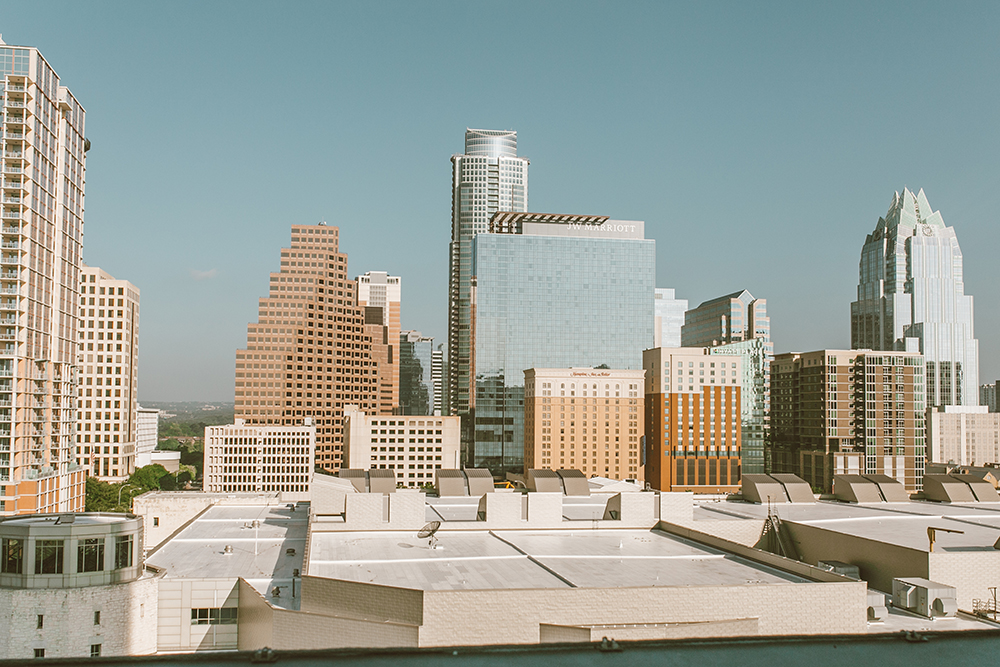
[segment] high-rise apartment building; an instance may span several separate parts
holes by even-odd
[[[606,217],[502,212],[493,216],[487,232],[475,236],[472,333],[474,345],[471,363],[475,380],[474,402],[463,416],[463,450],[466,466],[490,468],[494,475],[523,471],[524,435],[524,369],[534,368],[604,367],[625,370],[641,370],[643,348],[653,337],[653,309],[649,306],[655,287],[655,241],[644,238],[644,222],[610,220]]]
[[[987,407],[989,412],[998,412],[997,399],[997,389],[1000,384],[1000,380],[998,382],[986,384],[982,384],[979,389],[979,405]]]
[[[563,469],[568,468],[578,469],[586,475],[643,481],[644,407],[644,374],[642,370],[574,368],[556,369],[532,368],[524,371],[524,471],[535,468]]]
[[[446,353],[443,344],[439,344],[435,350],[433,350],[431,360],[431,374],[434,393],[433,412],[434,415],[444,415],[449,404],[447,391],[448,387],[447,379],[448,375]]]
[[[449,304],[448,357],[449,362],[448,395],[450,402],[447,414],[458,415],[467,413],[474,401],[475,377],[471,358],[473,350],[471,293],[473,270],[473,238],[486,230],[490,219],[497,211],[527,212],[529,159],[517,156],[517,136],[515,131],[481,130],[467,129],[465,135],[465,153],[452,155],[452,230],[449,248]]]
[[[432,415],[435,409],[436,389],[434,374],[434,338],[425,337],[418,331],[405,331],[400,334],[399,345],[399,388],[401,415]],[[437,381],[440,382],[440,367]]]
[[[308,500],[314,469],[316,438],[316,429],[309,418],[304,418],[304,423],[296,426],[285,425],[258,426],[248,425],[238,418],[233,425],[206,426],[204,441],[204,491],[211,493],[281,492],[283,500]]]
[[[400,328],[401,278],[388,275],[384,272],[369,272],[357,278],[358,307],[362,309],[365,320],[365,336],[371,339],[371,353],[377,369],[378,397],[378,413],[383,414],[395,414],[399,412],[399,377],[400,363],[398,351]]]
[[[646,401],[646,447],[645,480],[655,489],[666,491],[692,491],[696,493],[732,493],[740,487],[741,406],[742,358],[712,356],[709,348],[694,348],[654,348],[643,351]]]
[[[409,487],[417,487],[433,483],[436,469],[458,469],[460,465],[460,418],[423,415],[368,415],[354,406],[346,406],[345,411],[345,466],[354,469],[386,469],[395,471],[397,482]]]
[[[895,193],[888,212],[867,237],[862,250],[859,271],[858,299],[851,304],[851,348],[920,352],[925,358],[927,406],[978,404],[978,342],[974,336],[973,297],[964,293],[963,257],[954,229],[945,225],[940,212],[932,210],[922,189],[916,195],[904,188],[903,194]]]
[[[77,404],[76,459],[89,468],[91,475],[109,481],[124,481],[134,472],[136,462],[138,371],[139,289],[128,281],[116,279],[102,269],[81,264],[80,289],[79,393]]]
[[[316,428],[316,464],[330,470],[339,469],[343,442],[342,422],[344,404],[355,404],[372,413],[379,411],[378,369],[372,355],[372,340],[365,332],[364,309],[357,305],[356,282],[348,278],[346,253],[339,252],[339,229],[322,224],[313,226],[293,225],[290,246],[281,250],[280,271],[271,273],[269,295],[259,300],[258,322],[248,324],[247,348],[236,352],[235,416],[249,425],[299,426],[308,417]]]
[[[764,453],[770,415],[770,366],[774,357],[765,299],[756,299],[749,291],[744,290],[704,302],[686,313],[681,339],[684,347],[710,347],[714,355],[741,356],[743,373],[741,400],[742,420],[741,465],[743,474],[759,474],[765,472]]]
[[[772,363],[771,426],[769,455],[771,472],[797,474],[815,487],[830,492],[834,474],[883,474],[893,478],[911,490],[920,490],[925,467],[924,362],[920,353],[859,350],[819,350],[806,353],[786,353],[777,355]]]
[[[84,136],[85,111],[38,50],[30,47],[11,47],[0,41],[0,127],[3,139],[2,172],[2,247],[0,251],[0,514],[83,511],[85,471],[76,461],[75,429],[77,416],[77,344],[93,342],[109,343],[104,336],[79,339],[85,328],[80,328],[79,288],[83,230],[86,140]]]
[[[671,288],[656,288],[654,295],[654,340],[653,347],[681,347],[681,333],[685,320],[685,314],[688,309],[688,300],[675,298],[675,290]]]
[[[981,466],[1000,463],[1000,413],[988,411],[987,406],[939,406],[927,408],[927,422],[928,462],[967,466]]]

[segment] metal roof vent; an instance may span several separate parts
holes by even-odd
[[[233,549],[232,545],[225,545],[224,550],[224,554],[227,555],[232,555],[233,553]]]
[[[293,548],[290,548],[286,549],[286,555],[289,556],[293,556],[296,554],[296,550]]]

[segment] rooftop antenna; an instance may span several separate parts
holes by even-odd
[[[323,220],[318,223],[319,226],[327,226],[327,222],[324,220]]]
[[[431,521],[421,528],[417,535],[417,539],[429,539],[428,546],[432,549],[437,549],[437,543],[436,532],[440,529],[441,523],[440,521]]]

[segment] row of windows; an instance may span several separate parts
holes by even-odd
[[[35,540],[34,574],[63,574],[65,570],[65,540]],[[77,563],[76,572],[82,573],[103,571],[105,567],[105,540],[101,538],[85,538],[77,542]],[[23,574],[25,540],[21,538],[3,538],[0,556],[0,573],[9,574]],[[133,535],[115,536],[114,569],[131,567],[133,563]]]

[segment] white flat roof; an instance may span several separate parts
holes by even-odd
[[[308,575],[426,590],[641,587],[658,586],[718,586],[798,583],[807,580],[655,530],[587,530],[550,530],[438,531],[436,548],[431,547],[429,539],[418,539],[414,533],[394,531],[313,533]]]

